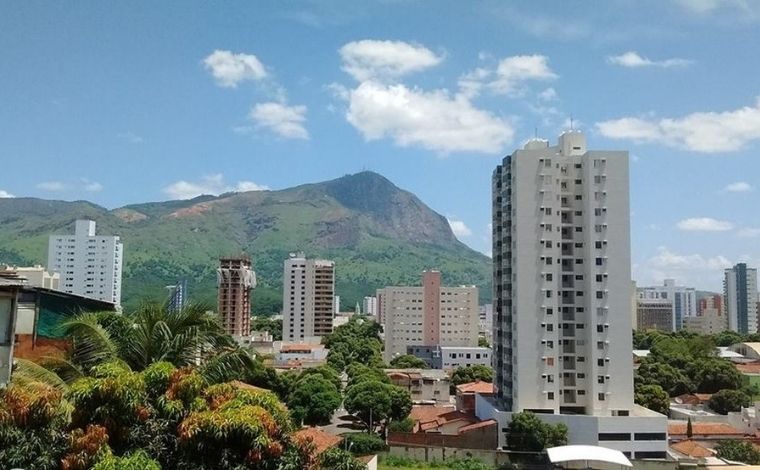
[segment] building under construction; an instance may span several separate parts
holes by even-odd
[[[251,258],[242,254],[241,256],[227,257],[220,258],[220,265],[217,271],[218,299],[218,312],[226,332],[234,337],[244,337],[250,335],[251,298],[251,291],[256,285],[256,278],[255,273],[251,268]]]

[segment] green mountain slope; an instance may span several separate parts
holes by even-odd
[[[397,187],[377,173],[363,172],[321,183],[304,185],[279,191],[260,191],[197,197],[191,200],[137,204],[111,210],[83,201],[67,202],[26,198],[0,199],[0,263],[23,264],[46,263],[48,234],[72,232],[75,218],[91,218],[98,223],[98,233],[120,235],[125,249],[123,301],[129,307],[142,299],[166,297],[164,286],[182,278],[188,279],[190,295],[195,300],[215,302],[215,272],[218,256],[245,253],[251,255],[260,285],[254,293],[254,312],[269,313],[280,309],[282,264],[290,252],[303,251],[309,256],[331,259],[336,262],[337,290],[344,308],[351,307],[364,296],[385,285],[418,283],[421,271],[430,268],[440,269],[448,284],[474,284],[481,287],[481,301],[490,299],[491,264],[489,258],[467,247],[455,238],[445,218],[431,210],[414,195]]]

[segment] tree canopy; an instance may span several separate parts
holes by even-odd
[[[552,447],[566,445],[568,436],[568,429],[566,425],[559,423],[554,425],[541,421],[538,416],[530,412],[520,412],[514,414],[508,427],[507,436],[507,445],[509,449],[517,451],[540,452],[547,448]]]

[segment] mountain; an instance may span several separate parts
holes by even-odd
[[[440,269],[445,282],[452,285],[474,284],[480,287],[481,302],[491,300],[491,260],[457,240],[444,217],[432,210],[411,193],[400,189],[380,174],[364,172],[320,183],[303,185],[283,190],[230,193],[184,200],[136,204],[110,210],[85,201],[66,202],[27,198],[0,198],[0,264],[46,264],[48,234],[72,233],[75,218],[90,218],[96,221],[98,234],[119,234],[124,245],[123,302],[128,308],[145,299],[165,299],[165,286],[183,278],[188,279],[190,298],[215,303],[215,272],[218,256],[245,253],[251,256],[260,285],[254,292],[254,313],[268,313],[280,310],[283,261],[293,252],[302,251],[308,256],[330,259],[336,262],[337,290],[346,311],[363,297],[386,285],[417,285],[423,269]]]

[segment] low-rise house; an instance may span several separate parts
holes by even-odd
[[[493,383],[480,381],[479,381],[462,384],[456,386],[456,406],[457,410],[465,412],[470,412],[474,413],[475,409],[475,395],[480,394],[486,396],[492,396],[495,391]]]
[[[692,428],[691,437],[687,436],[687,422],[685,421],[675,423],[671,421],[668,425],[668,436],[671,441],[679,441],[689,439],[702,441],[707,440],[738,439],[744,439],[745,433],[726,423],[706,422],[692,422]]]
[[[329,351],[321,344],[298,343],[282,343],[279,348],[275,353],[275,366],[291,366],[296,363],[301,367],[314,367],[325,364],[327,355]]]
[[[680,441],[670,445],[670,450],[676,452],[678,457],[682,456],[686,458],[704,459],[715,456],[716,452],[712,449],[691,439]]]
[[[497,422],[493,420],[480,420],[472,413],[467,413],[456,410],[453,406],[414,406],[409,416],[415,423],[412,433],[391,432],[388,436],[388,445],[431,447],[442,447],[464,449],[495,449],[498,443]]]
[[[411,396],[413,402],[418,403],[430,402],[439,403],[450,403],[450,383],[448,375],[444,371],[433,369],[385,369],[385,372],[393,384],[408,390]]]
[[[303,444],[308,443],[314,446],[314,457],[317,457],[327,450],[337,446],[342,442],[342,438],[328,433],[317,427],[309,427],[296,431],[293,435],[294,440]]]

